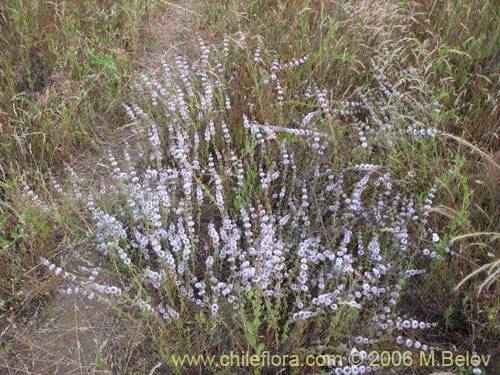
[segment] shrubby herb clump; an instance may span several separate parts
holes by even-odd
[[[257,354],[266,349],[274,353],[343,353],[398,348],[402,350],[430,350],[429,346],[419,341],[420,331],[431,328],[434,324],[401,315],[397,303],[411,279],[423,273],[428,259],[442,259],[444,252],[439,236],[427,227],[435,188],[411,174],[392,171],[376,156],[403,141],[419,142],[422,137],[434,137],[438,131],[432,128],[432,112],[440,109],[430,95],[414,95],[419,73],[410,67],[398,71],[392,66],[372,67],[373,83],[357,93],[358,101],[333,101],[323,89],[309,77],[296,91],[287,88],[287,76],[309,64],[309,55],[284,63],[257,50],[252,57],[258,91],[268,100],[270,119],[252,117],[251,96],[244,103],[234,90],[238,51],[231,51],[227,40],[220,51],[212,50],[200,40],[201,54],[196,62],[178,56],[171,66],[163,61],[161,72],[143,77],[137,85],[135,101],[124,106],[130,118],[139,125],[137,131],[149,140],[149,150],[138,167],[124,173],[114,158],[110,158],[116,184],[88,197],[88,206],[94,218],[97,249],[115,263],[125,284],[120,287],[93,286],[97,291],[130,297],[154,322],[156,334],[171,352],[216,353],[249,349]],[[340,366],[336,373],[362,373],[370,371],[368,358],[359,367]],[[132,150],[124,149],[125,159],[130,159]],[[420,192],[417,186],[429,186]]]

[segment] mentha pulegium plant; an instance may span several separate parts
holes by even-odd
[[[347,348],[368,350],[388,341],[407,349],[429,350],[428,346],[414,339],[413,332],[431,327],[431,323],[403,317],[398,312],[398,302],[405,284],[424,270],[413,269],[417,257],[431,254],[430,249],[421,250],[419,239],[426,230],[427,219],[435,190],[429,190],[423,203],[400,187],[401,183],[386,166],[372,163],[369,151],[364,162],[350,162],[351,155],[335,156],[340,141],[330,125],[341,118],[363,112],[366,116],[349,129],[351,139],[359,138],[361,150],[378,142],[382,132],[384,139],[396,141],[406,134],[413,137],[415,132],[385,110],[395,96],[404,97],[381,72],[375,70],[379,93],[360,94],[360,102],[343,102],[328,106],[327,91],[317,88],[312,82],[304,100],[315,101],[318,110],[290,119],[287,125],[260,123],[243,112],[238,123],[228,114],[235,109],[231,99],[231,55],[227,41],[221,53],[214,52],[201,40],[201,57],[193,64],[183,57],[176,57],[172,67],[163,61],[161,73],[143,77],[137,85],[136,102],[124,106],[132,120],[140,121],[146,132],[150,148],[145,167],[124,173],[114,164],[113,175],[119,183],[107,189],[98,197],[89,196],[88,206],[94,218],[97,250],[120,264],[121,273],[129,276],[128,292],[140,308],[168,322],[178,319],[193,319],[200,314],[232,324],[249,312],[255,295],[267,302],[265,314],[279,316],[284,336],[292,329],[306,323],[327,325],[349,319],[349,331],[334,333]],[[270,112],[286,107],[287,99],[296,94],[281,91],[284,74],[307,60],[308,55],[285,65],[274,61],[269,69],[269,79],[276,83],[277,103],[269,103]],[[257,49],[252,60],[263,70],[262,51]],[[433,129],[416,130],[418,134],[434,136]],[[409,101],[403,100],[397,104],[401,112]]]

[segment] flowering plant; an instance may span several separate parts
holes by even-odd
[[[443,255],[422,246],[421,240],[430,234],[436,244],[440,237],[426,226],[435,191],[432,187],[421,196],[405,194],[411,181],[411,174],[397,177],[389,167],[374,162],[376,149],[391,146],[402,137],[432,137],[438,132],[427,125],[424,113],[412,124],[402,114],[411,94],[403,85],[396,87],[382,71],[374,67],[374,88],[369,92],[359,94],[359,101],[329,102],[326,91],[309,82],[304,93],[286,93],[283,76],[307,62],[309,55],[283,64],[276,59],[267,67],[259,49],[252,58],[262,79],[258,84],[277,100],[268,106],[289,116],[285,124],[261,123],[233,103],[230,87],[234,70],[228,40],[220,52],[214,52],[201,40],[199,61],[190,64],[187,58],[177,56],[172,67],[163,61],[161,73],[142,77],[136,88],[136,101],[123,106],[130,118],[140,125],[136,131],[147,138],[149,152],[143,158],[143,166],[123,172],[112,155],[110,159],[116,184],[86,199],[94,219],[97,250],[115,262],[125,282],[121,288],[101,286],[97,291],[117,295],[125,293],[166,332],[164,340],[180,339],[186,332],[194,332],[213,346],[244,348],[249,344],[254,348],[297,350],[307,343],[313,352],[342,347],[354,350],[392,345],[427,350],[429,346],[420,342],[415,331],[431,328],[432,323],[402,316],[398,310],[398,302],[405,284],[426,270],[415,268],[416,260],[425,257],[441,259]],[[288,107],[299,99],[316,109],[297,116]],[[361,367],[338,368],[338,373],[363,373],[368,367],[368,357]],[[338,150],[342,142],[351,142],[352,151],[339,156]],[[411,80],[416,71],[409,69],[404,72],[405,80]],[[215,340],[210,334],[214,329],[224,335]],[[191,347],[190,338],[184,337],[183,348]],[[126,148],[123,158],[130,159],[132,151]],[[342,127],[346,119],[352,119],[352,126]]]

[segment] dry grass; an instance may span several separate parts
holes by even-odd
[[[0,13],[1,21],[0,54],[1,73],[0,80],[1,103],[0,121],[3,130],[0,140],[2,151],[9,158],[2,161],[2,166],[8,174],[7,161],[14,160],[24,166],[38,168],[61,166],[63,161],[69,161],[73,153],[92,145],[112,123],[119,123],[123,119],[118,98],[131,71],[133,59],[142,48],[141,42],[145,35],[141,29],[147,21],[149,7],[154,3],[147,1],[127,1],[120,4],[112,1],[105,1],[98,4],[81,0],[59,1],[21,1],[2,2]]]
[[[500,312],[498,262],[500,256],[498,234],[500,218],[499,170],[500,128],[500,20],[500,2],[491,0],[459,1],[408,1],[394,2],[365,0],[346,2],[300,1],[231,1],[206,3],[208,11],[202,27],[209,29],[205,35],[215,43],[219,43],[225,33],[240,47],[242,58],[232,89],[239,95],[235,124],[244,112],[256,119],[285,124],[290,113],[299,113],[312,109],[301,105],[270,109],[267,104],[273,98],[265,98],[255,107],[249,108],[247,103],[258,95],[247,88],[254,87],[257,73],[248,69],[244,59],[252,59],[254,49],[260,46],[265,62],[278,55],[282,62],[309,52],[312,60],[296,74],[286,74],[282,86],[301,96],[306,88],[305,82],[315,81],[328,88],[328,98],[331,104],[343,100],[356,100],[358,93],[373,84],[370,72],[373,65],[381,67],[393,66],[396,71],[411,67],[417,68],[421,79],[414,91],[420,96],[439,101],[440,113],[428,113],[443,134],[432,148],[413,145],[395,151],[392,158],[381,154],[381,160],[392,162],[404,172],[414,171],[425,180],[434,180],[440,188],[438,203],[434,216],[434,226],[447,235],[448,245],[459,254],[447,267],[441,263],[433,265],[433,272],[415,293],[425,310],[412,308],[413,302],[408,302],[408,312],[439,321],[451,320],[451,324],[442,332],[445,339],[463,349],[476,348],[500,357],[495,344],[499,338]],[[350,126],[350,119],[330,126]],[[455,312],[445,319],[446,310]]]
[[[8,0],[0,3],[0,354],[11,355],[9,338],[14,327],[35,328],[30,324],[39,321],[42,307],[53,300],[53,291],[61,285],[41,267],[40,256],[62,264],[68,253],[84,240],[88,228],[85,222],[86,213],[81,212],[74,197],[58,198],[49,176],[49,169],[62,187],[68,190],[63,165],[80,158],[82,153],[103,144],[124,121],[122,101],[127,94],[127,85],[135,68],[135,60],[151,36],[149,24],[152,11],[164,8],[161,4],[148,0],[115,2],[111,1],[92,2],[83,0],[51,1]],[[32,191],[24,189],[29,185]]]
[[[208,42],[221,46],[225,35],[235,47],[240,59],[232,66],[225,67],[233,99],[230,125],[240,124],[242,115],[283,125],[297,114],[315,110],[310,103],[294,101],[305,94],[309,82],[318,82],[328,90],[328,103],[357,99],[360,92],[374,90],[373,66],[399,71],[411,67],[417,68],[420,78],[412,92],[440,103],[440,112],[427,114],[443,133],[434,145],[409,144],[404,148],[381,154],[381,160],[390,164],[402,175],[410,171],[435,181],[440,188],[433,219],[436,230],[449,234],[446,243],[459,255],[447,265],[433,264],[433,274],[422,281],[414,296],[420,303],[418,309],[407,303],[408,312],[443,323],[443,340],[463,348],[495,352],[500,335],[499,265],[500,147],[500,3],[496,0],[410,1],[357,0],[346,2],[311,0],[227,1],[205,1],[204,9],[193,14],[193,30],[179,30],[190,37],[197,32]],[[47,169],[59,170],[62,165],[79,157],[83,151],[114,137],[113,132],[126,122],[121,103],[128,94],[127,87],[136,61],[147,43],[152,11],[159,8],[155,1],[93,2],[85,0],[47,1],[10,1],[0,3],[0,235],[1,239],[0,292],[2,317],[14,319],[24,316],[30,301],[45,298],[45,292],[53,287],[46,274],[38,269],[39,256],[54,257],[68,247],[68,239],[82,234],[81,223],[60,213],[46,213],[41,206],[27,199],[20,181],[27,180],[41,198],[50,202],[51,188],[47,187]],[[277,96],[259,84],[262,73],[247,64],[258,46],[262,57],[269,67],[276,55],[284,62],[301,55],[310,54],[309,62],[293,73],[280,76],[282,86],[289,95],[283,107],[270,106]],[[327,125],[336,128],[353,126],[354,119],[348,118]],[[182,3],[162,3],[168,6],[183,7]],[[454,312],[445,319],[445,311],[451,307]],[[186,52],[189,44],[178,48]]]

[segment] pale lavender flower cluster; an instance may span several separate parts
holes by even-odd
[[[384,64],[384,68],[372,64],[372,76],[374,83],[371,88],[365,88],[357,94],[357,100],[341,101],[337,102],[332,112],[335,117],[345,121],[349,121],[356,130],[360,145],[370,151],[373,146],[384,145],[392,146],[395,139],[404,134],[417,140],[423,137],[428,137],[432,138],[439,134],[439,130],[431,126],[433,114],[441,112],[439,102],[433,99],[434,95],[432,92],[423,92],[419,87],[418,83],[420,79],[417,69],[410,67],[397,72],[390,64]],[[319,103],[325,103],[324,96],[319,97],[316,89]]]
[[[60,277],[69,285],[60,291],[64,294],[71,295],[80,295],[89,299],[90,300],[94,299],[96,293],[100,296],[106,296],[109,298],[113,298],[122,296],[123,292],[122,288],[118,286],[97,283],[95,280],[99,273],[99,268],[95,268],[89,269],[90,268],[80,266],[79,269],[80,274],[77,275],[69,273],[43,257],[41,259],[42,264],[47,267],[48,270],[56,276]],[[87,273],[88,277],[81,277]]]

